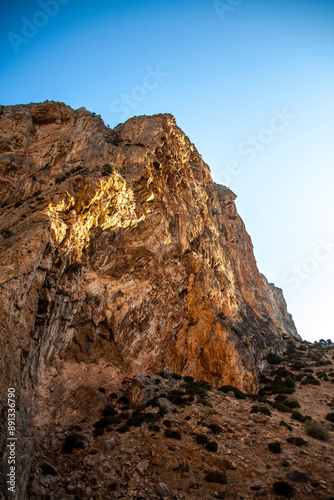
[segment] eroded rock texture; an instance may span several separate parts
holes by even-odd
[[[234,204],[235,196],[228,188],[213,184],[209,170],[194,146],[179,128],[171,115],[136,117],[112,130],[107,129],[101,119],[82,108],[75,111],[62,103],[47,102],[38,104],[1,107],[0,112],[0,199],[0,265],[1,401],[5,402],[6,387],[16,387],[19,397],[17,419],[20,454],[17,474],[20,479],[18,498],[23,498],[33,449],[33,431],[37,436],[39,428],[87,411],[94,406],[94,389],[140,372],[155,373],[167,365],[175,372],[189,375],[217,384],[233,384],[246,391],[256,390],[258,370],[270,349],[280,354],[284,349],[283,332],[295,334],[293,322],[284,310],[277,314],[277,301],[268,300],[268,287],[259,274],[253,254],[252,244]]]
[[[261,274],[265,295],[271,307],[272,311],[272,316],[276,324],[280,326],[283,332],[287,333],[296,338],[300,340],[300,337],[295,326],[292,316],[288,313],[286,301],[285,301],[282,290],[271,283],[269,283],[265,276]]]

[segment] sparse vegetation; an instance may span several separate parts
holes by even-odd
[[[126,396],[121,396],[120,398],[119,396],[118,403],[126,405],[129,405],[130,403],[130,401],[128,397]]]
[[[278,377],[282,377],[293,376],[292,372],[291,372],[284,367],[280,367],[277,369],[272,371],[271,374],[273,376],[277,375]]]
[[[257,394],[248,393],[247,395],[246,393],[246,397],[251,399],[255,401],[257,401],[263,403],[267,403],[270,401]]]
[[[280,394],[278,395],[274,398],[276,402],[285,402],[283,401],[287,400],[287,395]]]
[[[268,443],[268,448],[270,452],[274,454],[278,454],[282,452],[281,443],[277,441],[273,442]]]
[[[198,433],[200,434],[196,434],[196,442],[201,445],[205,445],[209,440],[208,436],[206,434]]]
[[[65,452],[71,453],[74,449],[83,449],[84,447],[84,441],[83,437],[79,434],[73,432],[66,436],[62,449]]]
[[[107,405],[103,411],[102,415],[104,416],[108,416],[117,415],[117,412],[113,406],[109,405],[108,406]]]
[[[143,413],[139,410],[134,410],[131,417],[127,419],[126,424],[127,425],[130,427],[132,426],[136,427],[140,427],[144,421],[148,418],[150,418],[152,414],[147,414]]]
[[[57,176],[55,180],[55,183],[58,184],[62,183],[66,178],[65,175],[61,174]]]
[[[332,423],[334,423],[334,414],[332,411],[330,414],[329,412],[326,416],[326,420]]]
[[[287,438],[287,442],[292,445],[300,447],[302,446],[306,446],[308,445],[307,441],[300,437],[296,437],[292,436],[292,437]]]
[[[198,396],[196,403],[203,405],[203,406],[212,407],[212,404],[210,402],[203,398],[199,397]],[[192,397],[191,395],[188,399],[188,401],[190,397]]]
[[[273,487],[276,495],[288,497],[292,495],[293,491],[293,487],[288,483],[284,481],[278,481],[274,483]]]
[[[225,385],[218,389],[224,393],[233,392],[237,399],[244,399],[246,398],[246,394],[245,394],[237,388],[229,385]]]
[[[219,434],[223,432],[223,431],[222,427],[218,425],[213,423],[214,424],[208,424],[207,427],[215,434]]]
[[[77,173],[78,172],[84,168],[83,166],[77,166],[63,174],[60,174],[56,176],[55,183],[57,184],[61,183],[73,174]],[[40,194],[40,190],[39,193],[37,194]]]
[[[291,418],[297,421],[304,421],[304,417],[301,413],[297,411],[293,411],[291,415]]]
[[[109,164],[111,163],[107,163],[102,166],[102,170],[101,175],[104,176],[112,175],[113,174],[118,173],[119,169],[113,165]]]
[[[116,429],[117,432],[120,433],[125,433],[130,431],[130,427],[127,425],[125,424],[121,426]]]
[[[47,475],[56,476],[57,474],[56,470],[50,465],[46,463],[44,465],[43,463],[40,467],[42,471],[43,475]]]
[[[179,406],[183,406],[187,404],[187,398],[183,397],[186,396],[186,392],[182,390],[177,389],[173,389],[167,398],[174,404]]]
[[[215,441],[208,441],[205,446],[206,450],[212,452],[216,452],[218,449],[218,443]]]
[[[290,425],[285,422],[286,421],[281,420],[280,422],[280,426],[284,426],[285,427],[289,430],[292,431],[293,429]]]
[[[93,433],[92,433],[94,438],[96,438],[103,435],[104,433],[104,429],[103,429],[97,428],[99,429],[94,429]]]
[[[299,370],[306,367],[308,365],[305,362],[298,360],[293,364],[292,368],[296,370]]]
[[[269,404],[271,404],[272,408],[276,409],[281,412],[286,413],[292,412],[291,411],[286,405],[281,402],[273,402]]]
[[[315,385],[320,385],[320,384],[319,380],[315,379],[316,378],[312,375],[308,374],[306,378],[301,382],[301,385],[306,385],[310,384]]]
[[[291,409],[300,408],[300,403],[299,405],[298,401],[292,401],[286,400],[288,401],[284,401],[284,405]]]
[[[267,360],[270,364],[275,365],[277,365],[281,363],[282,362],[282,358],[275,354],[276,353],[270,352],[267,358]]]
[[[271,411],[266,407],[252,406],[251,413],[261,413],[265,415],[270,416],[272,415]]]
[[[295,391],[295,377],[293,373],[284,370],[285,375],[280,375],[276,374],[275,378],[273,379],[266,378],[266,386],[262,388],[259,392],[262,396],[266,394],[293,394]],[[281,378],[283,377],[285,376],[285,379]]]
[[[2,237],[3,235],[3,238],[8,238],[12,235],[12,231],[10,229],[6,228],[7,229],[3,229],[1,232]]]
[[[207,390],[211,389],[211,385],[206,382],[202,381],[195,382],[193,378],[193,377],[184,376],[183,379],[186,383],[181,385],[181,388],[185,389],[186,394],[191,395],[196,395],[204,399],[207,395]]]
[[[329,431],[322,425],[316,421],[315,421],[311,419],[310,421],[306,422],[305,426],[306,432],[308,435],[316,439],[323,440],[328,440],[329,438]]]
[[[122,421],[121,419],[113,415],[109,415],[111,416],[105,416],[103,417],[98,421],[93,424],[93,427],[96,429],[103,429],[110,425],[120,424]]]
[[[181,440],[181,436],[182,438],[180,431],[176,430],[174,430],[167,428],[164,432],[165,437],[172,439],[179,440]]]
[[[288,388],[294,388],[295,386],[295,381],[293,377],[289,375],[287,376],[286,377],[284,382],[284,386]]]

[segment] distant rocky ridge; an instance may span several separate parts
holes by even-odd
[[[282,329],[282,332],[286,332],[293,337],[299,339],[300,337],[295,326],[292,316],[288,313],[287,309],[287,305],[283,295],[283,291],[275,286],[274,284],[268,282],[265,276],[261,274],[261,278],[263,283],[264,292],[273,312],[272,315],[276,324]]]
[[[0,281],[1,401],[5,403],[7,387],[16,387],[19,398],[17,415],[20,456],[17,472],[19,479],[18,499],[24,497],[36,433],[52,419],[64,419],[73,411],[80,412],[80,393],[111,385],[139,372],[154,373],[168,365],[174,372],[219,385],[231,384],[245,391],[255,391],[258,387],[258,375],[270,350],[280,355],[286,348],[285,335],[298,335],[280,292],[262,278],[257,268],[250,239],[235,207],[235,195],[228,189],[212,182],[209,168],[170,114],[136,117],[110,131],[98,117],[84,109],[74,110],[64,104],[52,102],[0,107]],[[6,405],[1,414],[5,422]]]

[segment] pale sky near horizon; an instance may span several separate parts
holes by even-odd
[[[301,336],[306,340],[334,339],[332,308],[334,304],[334,192],[334,2],[330,0],[197,0],[144,0],[140,2],[115,0],[29,0],[0,3],[0,45],[1,53],[0,104],[6,105],[51,100],[61,101],[75,108],[84,107],[99,114],[112,127],[132,116],[165,112],[171,113],[210,166],[214,181],[228,186],[238,195],[237,206],[252,239],[259,270],[282,289]]]

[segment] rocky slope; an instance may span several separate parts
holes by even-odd
[[[37,446],[28,489],[28,499],[76,499],[103,500],[109,499],[144,500],[175,499],[198,500],[263,498],[267,499],[292,498],[296,500],[333,500],[334,486],[333,432],[334,428],[334,347],[292,342],[283,360],[275,359],[276,364],[266,369],[261,390],[265,397],[243,394],[227,386],[221,391],[202,382],[193,382],[189,377],[182,381],[169,370],[153,375],[140,374],[112,387],[110,393],[101,388],[96,393],[94,406],[87,401],[85,416],[74,413],[66,423],[59,421],[43,429]]]
[[[5,402],[7,387],[16,387],[18,398],[17,416],[18,434],[18,498],[24,497],[34,444],[40,429],[47,428],[50,418],[60,421],[67,419],[70,413],[83,411],[81,402],[102,385],[106,388],[141,371],[153,373],[168,365],[176,373],[190,375],[217,385],[232,384],[247,392],[258,388],[258,370],[264,366],[269,349],[281,355],[287,345],[282,333],[295,334],[293,323],[275,293],[268,293],[256,266],[251,241],[235,207],[235,195],[225,187],[213,184],[209,168],[170,114],[134,118],[112,130],[107,129],[101,119],[82,108],[75,111],[62,103],[47,102],[23,106],[0,107],[0,255],[1,277],[0,283],[1,401]],[[1,415],[4,422],[7,409],[4,404]]]

